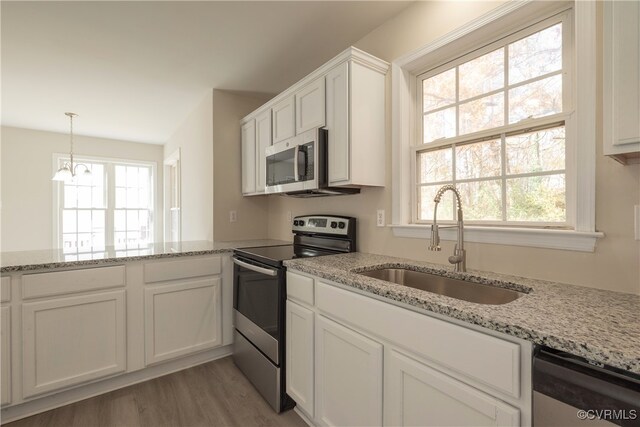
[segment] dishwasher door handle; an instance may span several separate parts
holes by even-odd
[[[267,275],[273,277],[277,276],[278,272],[277,270],[261,267],[242,261],[232,256],[233,263],[237,265],[255,272]]]

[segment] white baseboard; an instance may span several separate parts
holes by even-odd
[[[215,360],[232,354],[232,346],[228,345],[155,365],[133,372],[124,374],[52,394],[47,395],[11,406],[2,408],[0,417],[3,424],[43,412],[132,385]]]

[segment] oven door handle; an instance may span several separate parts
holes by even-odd
[[[274,270],[253,265],[243,261],[238,260],[237,258],[233,257],[232,260],[234,264],[259,273],[274,277],[278,274],[277,270]]]

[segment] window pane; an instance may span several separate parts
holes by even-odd
[[[92,173],[92,185],[97,186],[103,186],[104,180],[104,166],[100,164],[90,164],[90,169]]]
[[[419,153],[420,183],[429,183],[445,181],[452,181],[452,148],[448,147],[449,148]]]
[[[63,210],[63,233],[75,233],[77,229],[76,226],[76,210]]]
[[[457,184],[461,197],[464,216],[464,220],[502,220],[502,203],[501,180],[493,180],[489,181],[484,181],[461,183]]]
[[[507,174],[515,174],[557,170],[561,170],[565,169],[565,127],[560,127],[537,132],[509,137],[506,138],[506,157],[507,163],[506,168]]]
[[[91,233],[79,233],[78,235],[77,248],[78,252],[86,252],[91,251]]]
[[[127,206],[126,192],[126,188],[116,188],[115,191],[115,207],[118,208],[123,208]]]
[[[509,54],[509,84],[513,84],[562,69],[562,24],[560,23],[513,43],[508,46]]]
[[[91,192],[92,190],[92,207],[97,208],[101,208],[105,207],[104,198],[104,187],[92,187]]]
[[[139,230],[138,211],[136,210],[129,210],[131,211],[127,211],[127,230]]]
[[[456,148],[456,179],[464,179],[479,178],[497,176],[501,174],[501,140],[494,140],[464,145]]]
[[[139,170],[139,177],[138,184],[140,188],[144,188],[148,189],[149,187],[149,179],[150,169],[147,167],[140,167]]]
[[[148,198],[149,194],[149,189],[147,188],[141,188],[139,192],[138,201],[138,207],[145,208],[149,207],[149,202]]]
[[[126,212],[123,210],[115,210],[114,213],[114,227],[115,231],[125,231],[126,229]]]
[[[461,104],[459,108],[460,114],[460,134],[464,134],[504,125],[504,93],[502,92],[497,94],[481,98],[477,100]]]
[[[65,185],[64,188],[64,207],[66,208],[70,208],[77,207],[77,190],[75,186],[69,185]]]
[[[115,166],[115,178],[116,184],[114,184],[118,187],[125,187],[126,185],[126,167],[124,166]]]
[[[126,207],[129,208],[134,208],[138,207],[138,190],[135,188],[127,188],[126,193],[127,191],[127,198]]]
[[[554,175],[509,179],[507,179],[507,220],[513,221],[566,222],[566,201],[565,174]]]
[[[75,233],[73,234],[63,234],[63,252],[65,253],[76,252],[77,239],[77,235]]]
[[[445,137],[451,137],[456,135],[456,112],[455,107],[424,115],[423,123],[424,129],[424,143]]]
[[[126,232],[122,231],[124,232],[115,232],[114,235],[114,245],[116,249],[126,248]]]
[[[426,112],[437,108],[446,106],[456,102],[456,97],[455,78],[456,80],[455,68],[444,72],[424,80],[423,83],[423,111]]]
[[[441,185],[431,185],[429,186],[423,186],[419,187],[419,207],[418,216],[420,220],[433,220],[435,201],[434,203],[434,198],[437,192],[441,187]],[[438,220],[453,220],[453,193],[449,191],[442,196],[441,201],[438,206]]]
[[[509,91],[509,120],[511,124],[530,117],[540,117],[562,112],[562,75],[556,75],[551,77],[520,86]]]
[[[78,208],[89,208],[92,206],[92,202],[91,187],[85,186],[77,186],[78,204]]]
[[[127,169],[127,187],[132,188],[137,187],[139,175],[138,174],[138,168],[136,167],[128,166]]]
[[[92,230],[95,234],[96,232],[100,233],[104,233],[105,229],[105,212],[101,210],[93,210],[92,213]]]
[[[79,211],[78,212],[78,224],[77,226],[78,232],[90,232],[91,230],[91,211],[87,210],[81,210]]]
[[[499,89],[504,86],[504,49],[502,48],[465,63],[459,66],[459,94],[460,100],[466,99]]]

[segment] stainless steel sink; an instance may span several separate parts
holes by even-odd
[[[523,293],[508,289],[465,281],[406,269],[385,268],[381,269],[368,271],[357,273],[362,275],[442,295],[470,302],[482,304],[496,305],[505,304],[515,300],[523,295]]]

